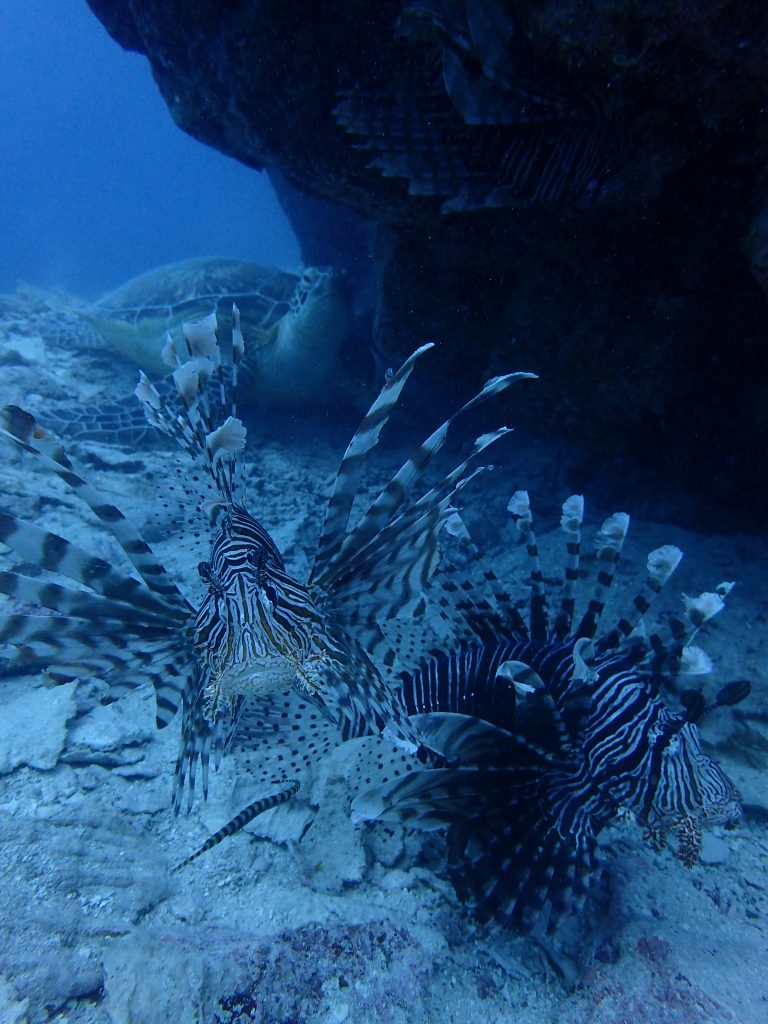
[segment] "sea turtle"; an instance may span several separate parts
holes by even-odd
[[[345,302],[336,278],[330,271],[309,267],[298,273],[230,258],[193,258],[155,268],[135,277],[78,312],[79,319],[86,329],[74,331],[73,344],[90,348],[99,347],[114,350],[135,363],[150,376],[158,377],[170,371],[159,355],[166,332],[179,339],[182,322],[202,319],[215,309],[225,338],[229,333],[233,301],[240,310],[247,343],[247,362],[255,372],[257,389],[280,401],[290,396],[303,397],[326,378],[333,365],[347,326]]]

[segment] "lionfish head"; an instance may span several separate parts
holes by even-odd
[[[695,865],[701,851],[703,826],[721,824],[728,828],[735,828],[741,819],[742,811],[739,792],[720,766],[702,750],[699,727],[687,721],[675,734],[664,750],[661,759],[658,784],[644,823],[659,836],[671,830],[677,840],[677,856],[687,866]]]
[[[233,504],[226,509],[211,547],[210,559],[198,566],[201,577],[208,585],[208,591],[197,612],[193,633],[195,646],[202,662],[210,674],[215,697],[271,692],[291,684],[298,664],[303,660],[317,616],[306,589],[286,573],[281,554],[267,531],[241,505]]]

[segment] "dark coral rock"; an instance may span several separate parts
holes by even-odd
[[[584,455],[578,487],[619,478],[622,505],[698,528],[761,528],[754,511],[754,480],[764,474],[768,356],[766,256],[768,8],[751,0],[540,0],[382,0],[327,0],[322,4],[181,0],[88,0],[111,34],[124,46],[145,54],[174,119],[187,133],[255,168],[270,167],[296,190],[352,209],[375,224],[374,283],[370,284],[359,222],[338,221],[326,248],[317,239],[327,213],[306,210],[281,191],[305,252],[323,253],[349,276],[351,291],[366,291],[355,320],[360,345],[372,322],[377,351],[395,358],[425,340],[443,341],[443,372],[469,387],[485,374],[513,368],[537,370],[543,378],[512,414],[551,441],[566,435]],[[597,499],[615,500],[607,487]]]
[[[498,0],[364,3],[360,0],[328,0],[323,4],[213,3],[209,0],[90,0],[91,6],[121,45],[145,53],[174,118],[192,135],[254,167],[275,166],[296,186],[389,222],[423,222],[433,216],[438,202],[458,200],[457,209],[518,203],[512,167],[520,182],[528,173],[517,158],[518,149],[534,155],[532,163],[561,169],[559,185],[542,186],[541,195],[570,200],[613,189],[610,178],[623,182],[625,203],[644,181],[651,189],[733,127],[765,142],[760,124],[768,57],[768,16],[748,0],[679,0],[638,5],[634,0],[529,3]],[[580,176],[586,164],[594,168],[591,184]],[[571,160],[561,150],[574,144]],[[578,137],[592,141],[582,150]]]
[[[219,1000],[216,1024],[242,1024],[253,1021],[263,1024],[308,1024],[328,1020],[331,1012],[339,1012],[339,1019],[364,1020],[374,1024],[382,1024],[406,1018],[416,1024],[426,1018],[424,1004],[431,972],[431,964],[420,947],[408,931],[385,920],[366,924],[329,926],[312,924],[276,935],[270,942],[252,951],[242,964],[242,980],[235,991]]]
[[[670,943],[666,940],[657,936],[652,936],[648,938],[644,937],[639,938],[636,943],[636,949],[639,955],[648,961],[653,964],[661,964],[667,961],[672,951]]]

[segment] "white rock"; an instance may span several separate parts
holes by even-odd
[[[75,692],[77,684],[73,682],[49,689],[29,684],[17,687],[15,694],[5,701],[0,719],[0,774],[6,774],[23,765],[43,770],[50,770],[55,766],[65,743],[67,734],[67,721],[76,714]]]
[[[200,946],[200,933],[172,932],[160,933],[137,930],[131,935],[115,941],[105,951],[103,959],[106,1005],[110,1024],[202,1024],[213,1020],[220,994],[237,986],[239,979],[239,970],[227,955],[226,946],[216,947],[216,933],[208,933],[206,947]]]
[[[126,746],[150,743],[155,739],[156,733],[154,695],[152,687],[146,686],[127,694],[112,704],[98,706],[73,725],[70,731],[69,744],[96,752],[114,751]]]

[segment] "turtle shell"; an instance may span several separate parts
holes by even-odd
[[[158,267],[135,277],[103,296],[89,308],[88,312],[96,317],[137,324],[149,321],[166,321],[168,330],[181,322],[210,314],[212,309],[237,304],[253,328],[267,330],[289,312],[289,304],[299,282],[298,275],[277,268],[228,258],[194,258]]]
[[[159,267],[141,274],[108,293],[78,314],[91,329],[74,340],[88,347],[104,347],[117,351],[153,375],[162,375],[168,371],[160,356],[166,332],[178,337],[182,322],[206,317],[215,309],[222,329],[222,336],[227,337],[230,331],[232,303],[237,304],[252,343],[257,348],[270,342],[281,321],[291,311],[291,304],[302,278],[298,275],[274,267],[228,258],[194,258]]]

